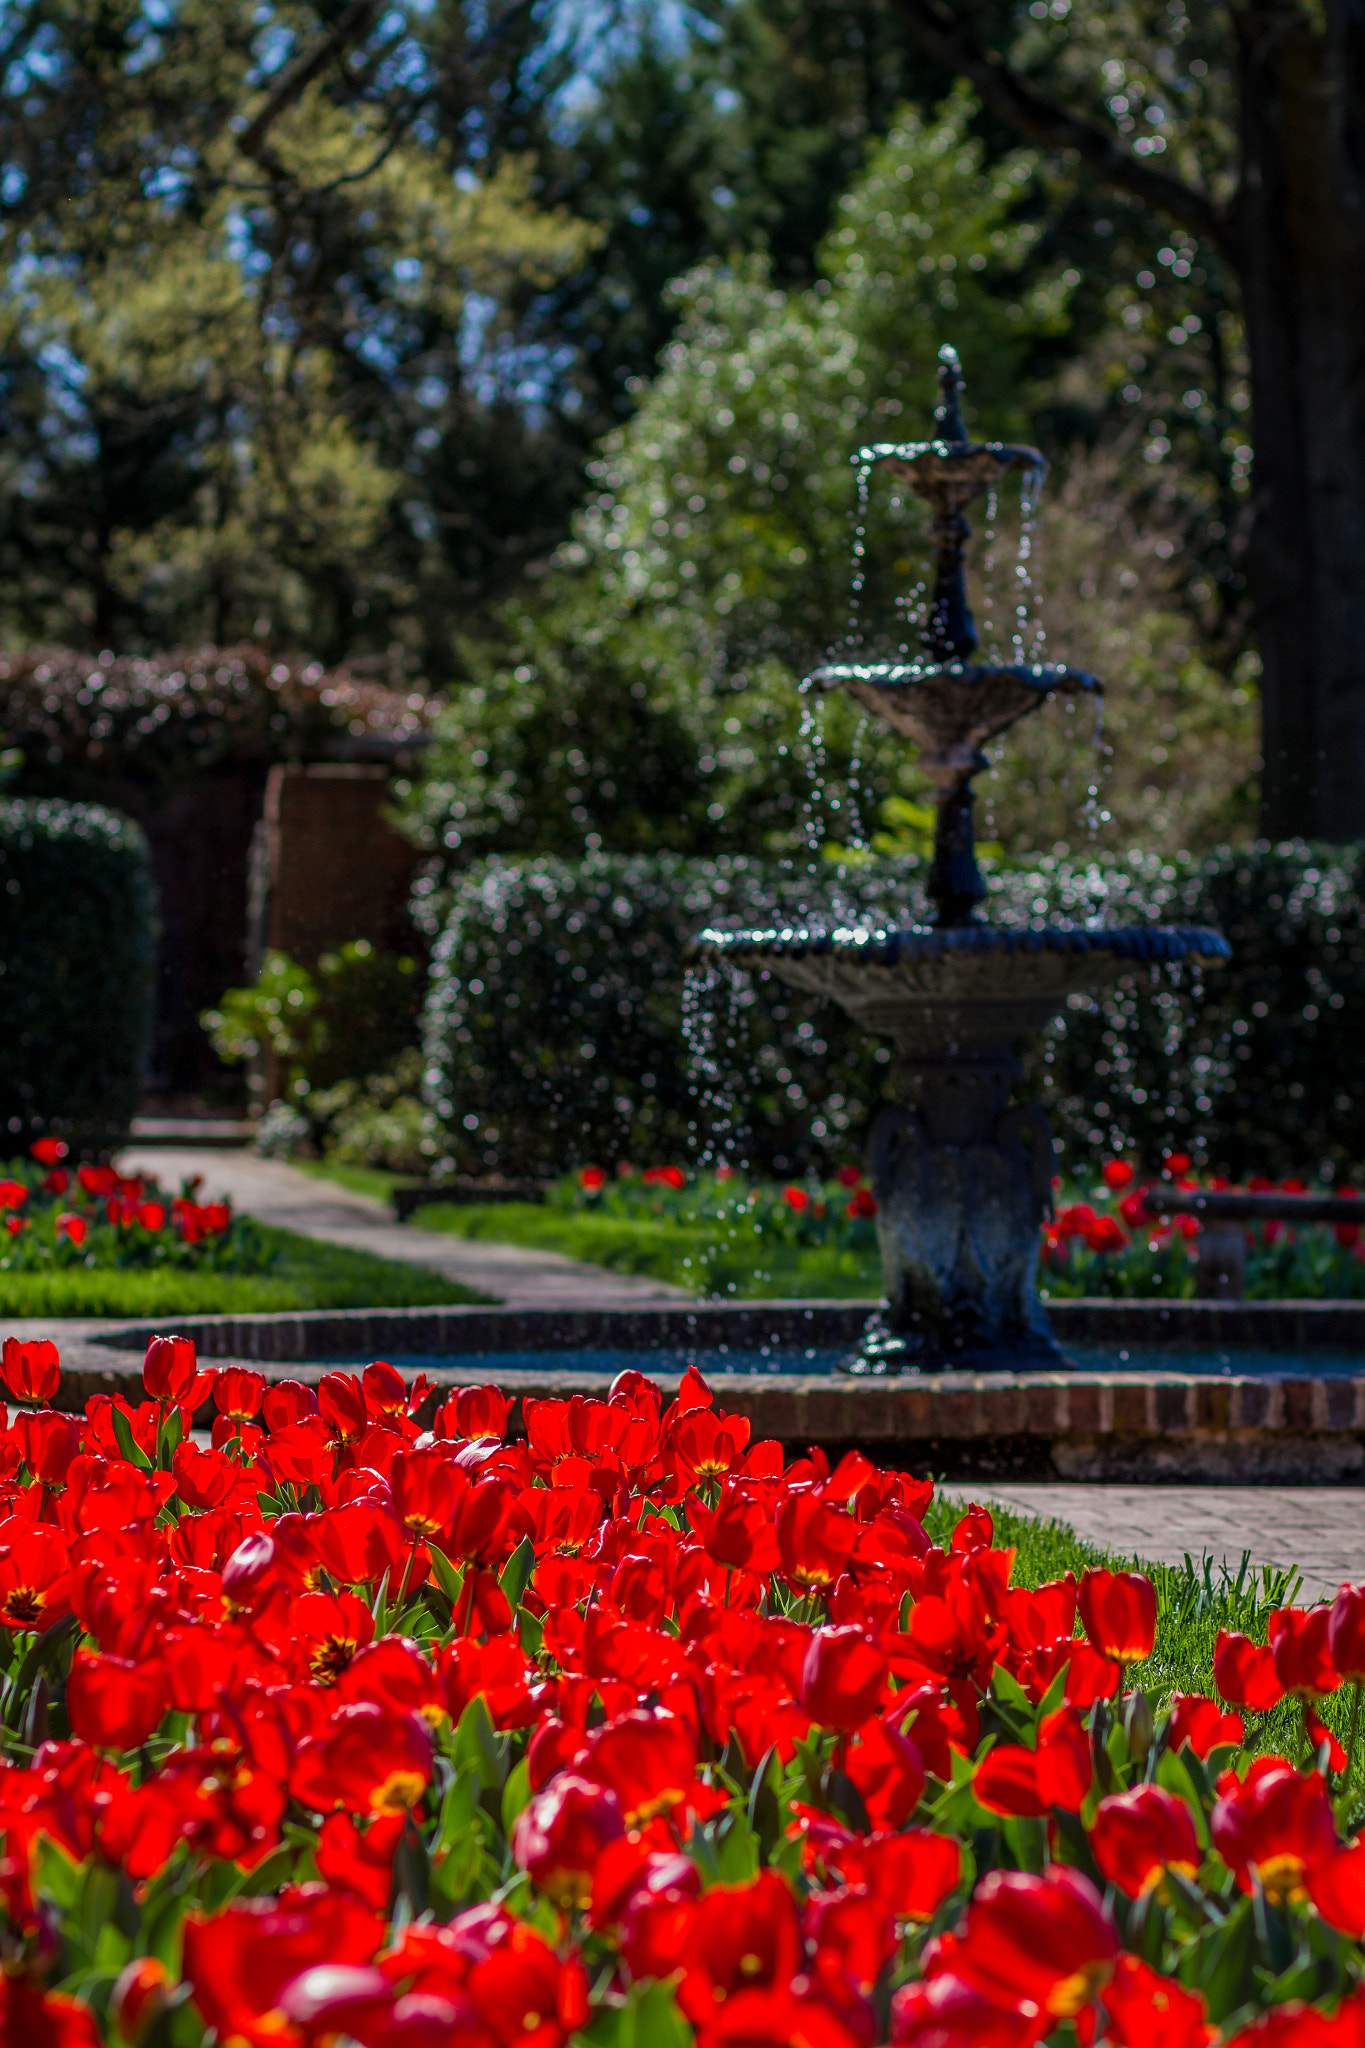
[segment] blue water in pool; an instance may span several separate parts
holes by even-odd
[[[710,1380],[755,1375],[784,1376],[832,1373],[849,1347],[772,1347],[736,1349],[592,1349],[447,1353],[388,1353],[388,1362],[405,1375],[451,1373],[463,1378],[494,1380],[504,1373],[569,1373],[602,1378],[605,1383],[625,1368],[635,1368],[652,1377],[676,1377],[692,1364]],[[1073,1345],[1064,1347],[1065,1354],[1079,1372],[1121,1372],[1233,1377],[1303,1377],[1338,1379],[1365,1376],[1365,1355],[1323,1351],[1285,1355],[1261,1351],[1225,1351]],[[311,1361],[313,1367],[358,1370],[370,1359],[354,1355]]]

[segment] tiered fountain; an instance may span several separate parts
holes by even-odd
[[[976,662],[977,637],[965,590],[966,505],[1012,470],[1021,471],[1030,504],[1047,466],[1035,448],[968,442],[960,412],[961,376],[955,351],[942,349],[936,439],[864,448],[859,463],[885,466],[932,508],[936,581],[921,660],[831,666],[815,671],[803,687],[844,691],[919,746],[918,766],[933,780],[937,817],[934,857],[927,888],[936,912],[929,926],[702,932],[692,957],[744,970],[769,971],[804,991],[835,1000],[869,1030],[892,1038],[902,1057],[892,1071],[904,1100],[879,1109],[868,1144],[887,1307],[870,1325],[849,1369],[860,1373],[942,1368],[946,1364],[1029,1368],[1063,1363],[1036,1291],[1039,1224],[1050,1208],[1054,1170],[1052,1136],[1041,1109],[1008,1102],[1020,1069],[1014,1042],[1043,1028],[1073,993],[1102,987],[1137,962],[1225,959],[1231,950],[1221,935],[1207,928],[995,927],[978,916],[986,891],[974,850],[972,779],[989,764],[982,748],[1057,692],[1098,692],[1096,677],[1065,665]]]

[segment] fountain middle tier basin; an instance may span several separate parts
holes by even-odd
[[[798,989],[837,1002],[869,1031],[890,1036],[911,1057],[937,1061],[1006,1049],[1015,1037],[1042,1029],[1073,994],[1104,986],[1135,966],[1227,960],[1231,949],[1221,934],[1206,927],[1001,927],[969,924],[947,927],[809,929],[791,926],[749,931],[704,930],[690,947],[692,959],[754,972],[770,971]]]
[[[864,708],[921,747],[920,766],[930,773],[945,767],[963,775],[984,766],[978,750],[1043,703],[1054,692],[1102,695],[1102,683],[1089,671],[1066,664],[980,663],[954,661],[927,665],[922,662],[845,663],[825,665],[806,678],[807,687],[821,691],[844,690]]]

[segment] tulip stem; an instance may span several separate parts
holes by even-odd
[[[1344,1811],[1350,1793],[1353,1765],[1360,1718],[1362,1693],[1362,1681],[1358,1679],[1355,1684],[1351,1720],[1348,1738],[1346,1762],[1336,1805],[1338,1821]]]
[[[396,1605],[396,1611],[401,1611],[407,1591],[408,1584],[420,1538],[415,1535],[405,1565]]]

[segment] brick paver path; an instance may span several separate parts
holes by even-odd
[[[954,1485],[951,1491],[1000,1503],[1024,1513],[1065,1522],[1083,1539],[1158,1561],[1180,1564],[1187,1552],[1198,1560],[1204,1553],[1236,1570],[1245,1550],[1254,1564],[1296,1565],[1303,1575],[1302,1599],[1329,1598],[1343,1581],[1365,1582],[1365,1489],[1340,1487],[1117,1486],[1109,1484],[980,1483],[971,1488]]]
[[[624,1307],[687,1298],[686,1291],[651,1278],[619,1274],[550,1252],[463,1238],[396,1223],[386,1205],[278,1161],[261,1158],[246,1150],[148,1146],[135,1143],[120,1157],[124,1173],[146,1172],[174,1192],[186,1175],[203,1175],[202,1200],[229,1196],[237,1208],[271,1224],[388,1259],[429,1268],[514,1308]]]

